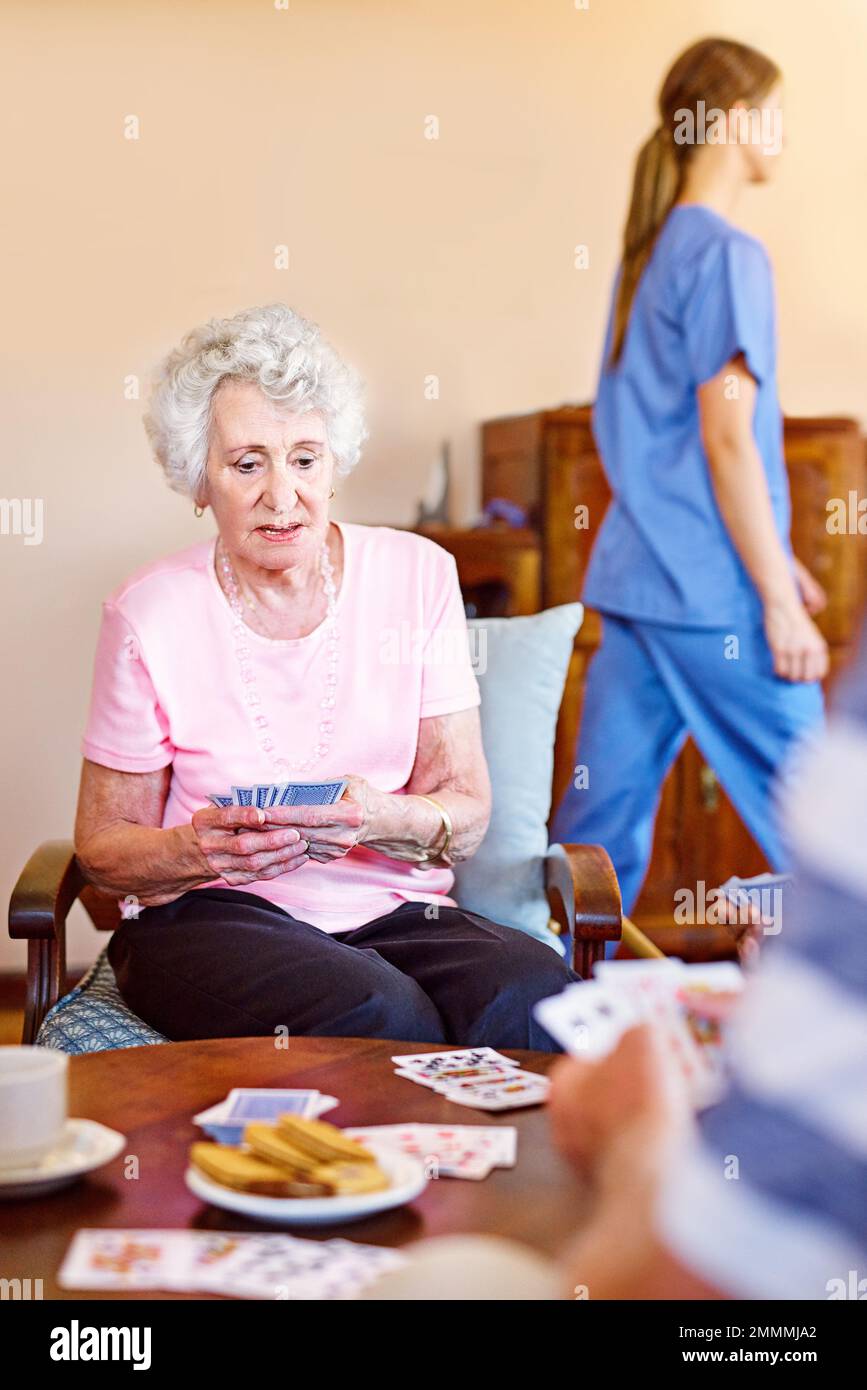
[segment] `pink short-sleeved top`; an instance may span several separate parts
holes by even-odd
[[[171,765],[171,780],[162,826],[186,824],[211,794],[239,785],[284,780],[259,748],[234,648],[233,613],[214,571],[215,537],[138,570],[105,601],[96,653],[92,697],[81,751],[88,760],[120,771],[147,773]],[[408,531],[340,522],[345,564],[336,602],[341,650],[329,755],[303,775],[306,780],[356,774],[385,792],[403,794],[415,763],[420,720],[478,706],[481,698],[470,655],[465,615],[453,556],[429,540]],[[421,869],[360,846],[327,865],[312,861],[283,876],[244,885],[243,891],[261,895],[297,917],[331,933],[353,929],[413,900],[454,906],[448,895],[454,877],[450,869]],[[278,756],[303,760],[316,746],[327,661],[325,621],[305,637],[280,641],[248,631],[256,682]],[[227,886],[222,879],[200,887]]]

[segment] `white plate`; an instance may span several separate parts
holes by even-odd
[[[216,1183],[191,1166],[185,1171],[185,1180],[190,1190],[203,1200],[228,1210],[282,1225],[301,1225],[334,1224],[355,1221],[378,1212],[394,1208],[410,1202],[422,1192],[427,1182],[423,1164],[418,1158],[390,1149],[369,1145],[380,1166],[390,1179],[390,1185],[382,1191],[351,1195],[311,1198],[280,1198],[239,1192]]]
[[[102,1166],[117,1156],[125,1142],[125,1136],[97,1122],[78,1118],[69,1118],[66,1122],[60,1141],[37,1163],[21,1168],[0,1170],[0,1200],[31,1196],[40,1196],[59,1189],[86,1173]]]

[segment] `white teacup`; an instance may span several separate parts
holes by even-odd
[[[68,1101],[68,1054],[40,1046],[12,1045],[0,1047],[0,1170],[26,1167],[38,1163],[60,1139],[67,1119]]]

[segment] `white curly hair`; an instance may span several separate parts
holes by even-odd
[[[281,303],[246,309],[227,319],[214,319],[188,333],[178,347],[166,356],[158,368],[143,423],[154,452],[172,489],[195,499],[203,494],[209,445],[212,404],[217,387],[226,378],[254,381],[269,397],[295,412],[321,410],[337,476],[346,476],[358,461],[367,433],[364,420],[363,390],[360,378],[322,338],[318,326]]]

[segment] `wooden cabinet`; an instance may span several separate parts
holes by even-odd
[[[526,615],[540,611],[541,603],[541,553],[537,531],[531,529],[494,525],[487,528],[465,529],[434,523],[426,523],[417,528],[420,533],[434,540],[453,555],[456,560],[467,616],[506,617]]]
[[[829,504],[834,498],[846,505],[852,493],[863,500],[867,494],[865,483],[864,441],[854,420],[793,418],[785,421],[784,444],[793,502],[792,540],[795,553],[826,589],[829,601],[827,609],[818,620],[838,668],[857,634],[865,590],[865,549],[867,537],[850,528],[841,534],[830,525]],[[860,519],[867,532],[867,515]]]
[[[539,608],[572,601],[579,596],[590,549],[611,496],[592,437],[589,406],[568,406],[485,423],[482,429],[482,501],[501,496],[526,508],[531,526],[507,541],[503,534],[487,530],[440,533],[435,538],[456,554],[460,576],[470,589],[483,571],[489,581],[497,571],[508,586],[510,562],[534,549],[539,559],[536,579],[522,589],[522,606],[500,611],[526,611],[536,582]],[[827,526],[829,501],[867,495],[864,440],[855,421],[843,419],[790,419],[785,422],[785,450],[793,501],[793,542],[796,553],[828,590],[829,606],[818,622],[832,649],[832,677],[846,660],[857,629],[864,590],[865,537],[851,529],[839,535]],[[709,888],[734,873],[749,875],[767,868],[765,859],[692,742],[688,741],[664,785],[650,870],[633,918],[645,929],[671,924],[674,890],[704,880]],[[560,750],[573,750],[579,724],[584,674],[600,635],[599,615],[589,610],[578,638],[561,716]],[[572,774],[571,758],[562,751],[554,772],[557,798]]]

